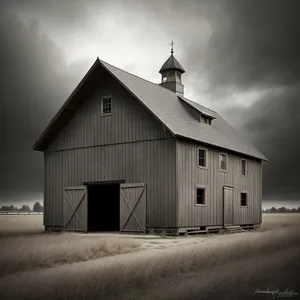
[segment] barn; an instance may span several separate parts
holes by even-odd
[[[163,231],[174,234],[215,230],[222,228],[259,226],[261,222],[262,187],[262,165],[267,158],[260,152],[217,113],[197,103],[185,98],[182,77],[185,71],[175,57],[172,49],[171,54],[159,71],[162,83],[156,84],[122,70],[103,61],[98,58],[33,146],[34,150],[44,152],[44,222],[45,230],[63,230],[89,232],[97,231],[138,232],[159,232]]]

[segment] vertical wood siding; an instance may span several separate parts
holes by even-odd
[[[114,79],[109,77],[104,79],[102,84],[93,92],[91,97],[86,100],[79,108],[66,126],[62,130],[46,151],[53,151],[70,149],[100,145],[116,144],[137,141],[151,140],[162,138],[169,138],[170,134],[163,130],[163,126],[135,99],[117,83]],[[101,116],[101,98],[104,96],[112,96],[112,116]]]
[[[207,155],[207,169],[198,168],[197,155],[197,151],[199,144],[183,141],[177,141],[176,153],[177,159],[178,207],[178,221],[179,227],[208,226],[219,225],[223,225],[223,186],[234,186],[234,201],[233,208],[235,225],[248,224],[256,224],[261,222],[262,180],[261,161],[250,158],[247,158],[247,177],[241,177],[241,157],[225,151],[202,146],[208,150]],[[196,185],[202,185],[206,187],[206,206],[196,206]],[[228,172],[222,172],[219,169],[219,152],[228,154]],[[240,195],[241,191],[248,191],[248,207],[240,207]]]
[[[80,186],[85,182],[119,180],[123,180],[127,183],[145,183],[147,187],[147,227],[177,227],[176,208],[176,141],[150,113],[112,78],[106,77],[91,96],[84,102],[47,150],[44,155],[45,165],[45,190],[44,203],[45,207],[44,220],[45,226],[52,227],[63,227],[63,188],[70,186]],[[112,116],[101,116],[101,96],[112,95]]]
[[[70,186],[81,186],[83,182],[100,181],[125,180],[126,183],[145,183],[147,187],[147,227],[176,227],[176,192],[175,169],[176,165],[175,158],[176,141],[172,139],[157,140],[104,146],[91,147],[79,149],[45,153],[46,167],[45,221],[45,226],[63,226],[63,188]]]

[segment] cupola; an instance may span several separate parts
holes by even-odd
[[[161,82],[160,85],[171,90],[179,95],[183,95],[184,93],[184,84],[183,86],[181,79],[181,75],[186,72],[185,71],[184,69],[174,56],[174,43],[172,40],[171,47],[171,54],[169,58],[168,58],[161,68],[159,72],[162,76]]]

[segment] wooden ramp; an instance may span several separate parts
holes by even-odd
[[[225,226],[225,230],[232,233],[239,232],[245,232],[247,231],[240,226]]]

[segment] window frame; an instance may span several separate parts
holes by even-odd
[[[241,169],[241,176],[243,177],[247,177],[248,173],[248,162],[245,158],[241,158],[241,165],[240,164],[241,168],[240,171]],[[245,174],[242,173],[242,169],[243,171],[242,166],[243,163],[242,162],[245,161]]]
[[[195,205],[198,206],[202,207],[206,206],[206,186],[200,185],[196,185],[195,201]],[[199,189],[203,190],[204,200],[204,204],[198,204],[197,201],[198,197],[197,196],[197,190]]]
[[[249,195],[248,191],[246,191],[242,190],[240,193],[240,207],[245,208],[249,207],[248,206],[248,193]],[[245,194],[246,196],[246,205],[242,205],[242,194]]]
[[[100,102],[101,100],[101,116],[105,117],[106,116],[111,116],[112,114],[112,106],[113,108],[112,103],[113,97],[111,95],[108,95],[101,97]],[[103,110],[103,105],[104,99],[110,99],[110,103],[111,101],[110,105],[111,109],[110,113],[104,113]]]
[[[208,150],[207,148],[199,147],[197,149],[197,167],[203,169],[207,169],[208,157]],[[205,166],[203,166],[199,165],[199,161],[200,157],[199,153],[200,151],[198,150],[204,150],[205,152]]]
[[[222,172],[228,172],[228,155],[226,153],[220,152],[219,153],[219,170]],[[224,155],[226,158],[226,169],[221,169],[221,155]]]

